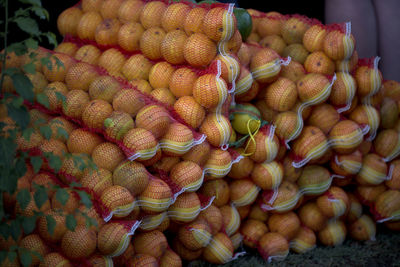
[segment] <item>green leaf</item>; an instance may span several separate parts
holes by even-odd
[[[85,191],[78,190],[75,192],[77,192],[79,196],[81,201],[87,208],[91,208],[92,204],[92,202],[89,196]]]
[[[48,233],[49,231],[50,235],[53,235],[55,229],[56,223],[55,219],[50,215],[47,215],[46,218]]]
[[[14,220],[12,222],[11,220],[10,227],[11,235],[14,240],[18,240],[21,234],[21,226],[19,222],[20,221]]]
[[[46,9],[45,9],[41,7],[34,6],[34,7],[31,8],[31,9],[40,19],[45,20],[43,19],[49,20],[49,14]]]
[[[39,0],[18,0],[22,3],[28,4],[32,5],[41,6],[41,1]]]
[[[11,74],[12,81],[16,91],[20,95],[25,99],[31,102],[33,102],[35,96],[33,90],[33,85],[29,78],[27,76],[20,72],[15,72]]]
[[[58,45],[57,41],[56,36],[55,34],[51,32],[48,32],[45,34],[47,38],[50,45],[54,45],[52,46],[55,47]]]
[[[36,50],[38,47],[38,42],[32,38],[29,38],[24,41],[24,42],[26,46],[27,47],[31,49]]]
[[[16,53],[16,55],[20,56],[26,54],[28,50],[27,49],[26,45],[22,42],[16,42],[11,44],[6,48],[7,52],[11,52],[12,51]]]
[[[68,200],[69,199],[69,195],[67,191],[65,189],[61,188],[60,188],[58,189],[57,189],[56,193],[56,197],[57,201],[58,201],[64,206]]]
[[[58,101],[59,101],[64,105],[66,102],[66,96],[63,94],[57,91],[56,90],[55,94]]]
[[[0,263],[3,263],[7,257],[7,251],[3,250],[0,250]]]
[[[11,166],[12,163],[15,157],[17,146],[17,145],[13,139],[11,138],[0,138],[0,164],[4,166]]]
[[[22,97],[14,97],[12,101],[12,105],[16,108],[18,108],[22,106],[23,102],[24,101]]]
[[[62,161],[60,157],[56,155],[53,154],[48,157],[48,161],[51,169],[52,168],[56,173],[58,173],[62,166]]]
[[[39,127],[39,130],[42,135],[48,140],[50,140],[50,139],[52,135],[52,131],[49,125],[43,125]]]
[[[36,226],[36,222],[37,218],[36,216],[31,216],[29,217],[23,217],[22,225],[24,232],[26,235],[31,234],[34,230]]]
[[[31,128],[26,128],[26,129],[22,131],[22,136],[25,140],[29,142],[32,134],[33,134],[34,130],[34,129],[30,127]]]
[[[69,138],[69,134],[68,133],[65,129],[61,127],[57,127],[57,137],[60,138],[68,139]]]
[[[36,67],[34,63],[32,62],[30,62],[22,66],[23,69],[25,73],[34,74],[36,73]]]
[[[50,106],[48,98],[46,94],[42,93],[38,93],[36,96],[37,101],[41,104],[47,108],[51,107]]]
[[[18,17],[13,20],[16,23],[20,29],[31,35],[32,35],[36,36],[40,34],[39,28],[37,23],[34,19],[27,17]]]
[[[17,125],[21,127],[21,129],[27,129],[25,128],[29,125],[30,119],[29,113],[26,107],[24,106],[22,106],[18,108],[16,108],[10,103],[11,104],[7,104],[7,108],[8,114],[16,123]]]
[[[14,251],[9,251],[7,256],[10,261],[11,262],[12,262],[16,259],[17,255],[18,254]]]
[[[31,196],[30,192],[26,189],[21,189],[17,194],[16,198],[22,210],[26,210],[25,209],[30,202],[31,200]]]
[[[67,228],[71,231],[74,231],[77,224],[76,220],[74,216],[70,214],[69,213],[66,217],[66,224]]]
[[[40,169],[43,163],[43,159],[41,157],[37,156],[32,156],[30,159],[30,161],[33,167],[34,173],[38,173],[38,172]]]
[[[19,254],[20,256],[20,260],[22,264],[24,267],[26,266],[30,266],[32,262],[32,256],[30,251],[25,249],[21,249]]]
[[[39,186],[39,187],[34,194],[34,199],[37,206],[40,209],[44,203],[48,200],[48,196],[46,190],[43,186]]]

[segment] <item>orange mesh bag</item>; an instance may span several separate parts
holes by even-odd
[[[342,189],[333,185],[331,188],[322,195],[318,197],[316,203],[321,212],[328,218],[338,218],[345,214],[349,207],[349,200],[346,192]]]
[[[358,65],[354,72],[354,77],[357,83],[357,93],[361,98],[362,102],[366,104],[370,104],[371,98],[373,96],[378,92],[381,87],[383,81],[382,74],[378,68],[378,64],[380,60],[379,56],[373,58],[365,59],[361,59],[358,61]]]
[[[102,226],[98,234],[97,246],[99,250],[103,255],[111,257],[115,257],[123,254],[128,247],[132,236],[139,225],[137,221],[133,223],[127,223],[109,222]]]
[[[304,226],[301,226],[300,229],[295,237],[290,241],[289,245],[291,250],[297,253],[302,254],[314,249],[316,245],[317,240],[316,235],[312,230]]]
[[[334,219],[329,221],[328,222],[325,228],[321,230],[318,234],[318,238],[321,243],[326,246],[336,246],[341,245],[344,241],[346,237],[347,233],[347,229],[343,221]]]
[[[327,26],[327,33],[324,39],[323,46],[323,50],[327,56],[334,60],[344,60],[349,59],[352,55],[354,51],[355,47],[355,41],[354,37],[351,33],[351,21],[343,24],[335,24]]]
[[[223,225],[225,232],[228,236],[231,236],[239,230],[241,222],[241,219],[238,211],[236,207],[232,204],[231,205],[227,205],[220,207],[220,210],[223,217]]]
[[[292,210],[296,205],[301,197],[298,187],[295,183],[292,183],[287,181],[283,181],[277,189],[273,190],[267,190],[263,191],[262,195],[262,199],[263,203],[261,204],[261,208],[265,211],[272,211],[282,213]]]
[[[133,240],[133,244],[135,251],[136,254],[145,254],[150,255],[156,258],[160,258],[164,253],[166,250],[168,246],[167,240],[165,236],[162,232],[155,230],[150,232],[144,233],[140,233],[136,234],[134,239]]]
[[[397,190],[386,190],[385,192],[378,196],[374,204],[373,209],[374,214],[376,219],[378,223],[387,222],[395,222],[399,221],[400,215],[400,192]]]
[[[187,248],[191,250],[197,250],[207,246],[212,238],[211,231],[210,227],[207,222],[201,219],[198,219],[191,223],[183,226],[179,229],[178,234],[178,238],[183,245]]]
[[[270,232],[263,235],[259,240],[258,245],[257,247],[258,251],[263,258],[269,262],[273,260],[280,261],[284,260],[287,256],[289,252],[289,244],[287,240],[280,234],[278,233],[274,233]]]

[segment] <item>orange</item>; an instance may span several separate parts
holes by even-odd
[[[112,181],[114,185],[118,185],[128,189],[130,193],[134,196],[138,195],[145,190],[149,183],[149,174],[143,164],[133,161],[129,161],[123,162],[113,171],[113,177]]]
[[[51,139],[49,140],[44,140],[40,145],[38,148],[44,153],[51,153],[55,156],[58,156],[61,160],[67,152],[67,148],[65,144],[61,141],[56,139]],[[46,163],[44,164],[43,164],[42,168],[49,168],[47,163]]]
[[[364,185],[376,185],[380,184],[384,182],[387,176],[388,167],[386,162],[379,155],[370,153],[364,156],[362,165],[361,169],[357,175],[356,179],[359,184]]]
[[[357,149],[354,153],[347,155],[335,155],[330,164],[331,168],[336,174],[344,176],[347,176],[358,173],[362,166],[362,153],[358,150]]]
[[[200,166],[204,166],[204,165],[208,159],[210,154],[210,145],[207,141],[202,143],[194,146],[186,153],[182,156],[183,161],[184,160],[191,161],[198,164]]]
[[[303,44],[306,49],[310,52],[323,51],[323,48],[324,40],[327,34],[327,32],[323,25],[317,24],[312,26],[304,33],[303,40]]]
[[[74,231],[68,230],[63,237],[61,241],[61,249],[64,255],[71,259],[80,259],[88,257],[96,250],[97,239],[95,230],[88,230],[85,226],[77,226]]]
[[[190,150],[193,146],[194,137],[193,136],[193,132],[186,126],[178,122],[173,122],[169,127],[167,132],[165,133],[160,141],[160,144],[162,148],[163,153],[170,156],[179,156],[184,154]]]
[[[130,85],[133,86],[126,89],[131,89],[135,90],[139,93],[146,95],[150,94],[153,90],[153,89],[148,81],[144,79],[134,79],[130,81]]]
[[[283,49],[282,56],[284,57],[288,57],[290,56],[292,60],[296,61],[302,64],[304,64],[304,63],[306,59],[309,54],[309,52],[305,49],[303,45],[298,43],[293,43],[295,44],[290,44]]]
[[[273,120],[274,124],[276,127],[276,133],[281,139],[288,140],[292,139],[294,137],[301,126],[299,122],[299,119],[296,112],[291,111],[285,111],[287,112],[282,112],[276,115]]]
[[[186,41],[184,45],[184,57],[187,62],[191,65],[197,67],[206,66],[210,64],[215,57],[217,53],[217,48],[214,42],[208,38],[205,34],[200,33],[196,33],[189,36]]]
[[[180,158],[176,157],[163,156],[159,162],[155,163],[154,168],[157,170],[161,170],[166,172],[169,173],[174,166],[178,163],[180,162]]]
[[[161,155],[159,145],[156,139],[151,132],[142,128],[133,128],[126,133],[123,139],[123,143],[125,147],[135,154],[134,155],[138,156],[138,161],[143,161],[151,159],[154,157],[159,159]]]
[[[133,128],[134,128],[134,122],[131,116],[127,113],[119,111],[113,111],[110,115],[110,116],[105,119],[104,122],[105,134],[106,132],[107,136],[115,140],[121,140],[126,133],[128,131]]]
[[[166,238],[164,234],[157,230],[145,233],[140,233],[136,234],[132,242],[135,250],[135,254],[144,254],[152,256],[156,258],[160,258],[164,253],[168,247],[168,243]]]
[[[228,173],[228,177],[235,179],[242,179],[250,176],[250,175],[253,170],[254,166],[254,162],[248,157],[244,157],[244,158],[239,161],[239,162],[232,164],[232,166],[230,172]],[[236,148],[238,149],[234,149],[237,153],[243,154],[245,149],[241,148]]]
[[[176,101],[174,105],[174,109],[181,118],[189,125],[193,128],[195,129],[199,127],[202,123],[205,117],[206,113],[204,108],[199,104],[196,101],[192,96],[182,96]]]
[[[43,73],[48,81],[52,82],[59,81],[64,81],[66,74],[71,66],[74,64],[74,59],[69,56],[65,54],[54,53],[50,58],[50,62],[46,65],[43,65],[43,70],[42,68]]]
[[[233,13],[229,13],[226,8],[216,7],[209,10],[205,16],[203,20],[202,27],[203,32],[212,40],[217,42],[222,41],[226,41],[230,39],[233,35],[236,29],[236,25],[237,23],[236,18]]]
[[[102,194],[100,200],[104,206],[108,209],[109,212],[114,212],[110,215],[114,217],[119,218],[128,216],[130,212],[134,209],[135,205],[136,205],[134,196],[129,192],[130,191],[122,186],[114,185],[105,189]]]
[[[102,53],[98,60],[98,66],[102,67],[108,71],[110,75],[114,75],[118,73],[122,68],[124,65],[126,60],[124,55],[121,52],[114,48],[112,48],[107,50]]]
[[[353,35],[344,33],[338,30],[333,30],[327,34],[324,40],[323,46],[325,54],[329,57],[334,60],[342,60],[347,59],[351,57],[353,53],[355,45],[355,40]]]
[[[150,94],[150,95],[161,103],[165,103],[164,104],[169,106],[173,106],[176,100],[174,95],[172,93],[168,88],[156,88],[158,89],[154,89]]]
[[[213,236],[213,238],[207,247],[204,248],[203,256],[206,261],[215,264],[223,264],[228,262],[232,259],[234,250],[233,244],[231,240],[228,236],[227,234],[220,232]]]
[[[346,237],[347,232],[346,225],[340,220],[332,220],[327,223],[326,227],[321,230],[318,234],[318,238],[321,243],[326,246],[337,246],[341,245],[344,241]]]
[[[135,22],[130,22],[123,24],[120,28],[118,34],[118,45],[122,48],[127,51],[139,51],[140,47],[140,43],[139,43],[144,30],[143,26],[139,23]],[[140,1],[134,0],[134,2],[142,2]]]
[[[240,74],[236,82],[235,96],[235,100],[238,102],[249,102],[254,99],[257,95],[259,91],[259,83],[253,79],[253,77],[248,69],[242,66],[241,65]]]
[[[391,98],[396,101],[400,101],[400,82],[398,82],[394,80],[388,80],[383,82],[384,90],[384,96],[387,97]]]
[[[330,143],[332,147],[337,153],[344,154],[350,154],[356,150],[363,140],[363,133],[361,129],[358,124],[351,120],[344,120],[339,122],[333,126],[329,133]]]
[[[113,101],[114,96],[117,92],[121,90],[121,86],[119,82],[110,76],[99,76],[92,80],[90,84],[88,91],[89,95],[92,100],[99,99],[106,101],[110,103]]]
[[[86,188],[88,189],[98,196],[102,196],[101,195],[104,191],[104,190],[113,185],[112,176],[112,172],[108,170],[102,168],[98,168],[98,170],[90,170],[86,171],[80,180],[81,185]]]
[[[123,151],[115,144],[109,142],[105,142],[96,146],[93,150],[92,154],[92,158],[93,162],[97,165],[98,168],[103,168],[111,172],[112,171],[117,167],[117,165],[121,163],[125,158]]]
[[[69,136],[67,143],[68,151],[71,153],[85,153],[89,155],[91,155],[96,146],[98,146],[101,142],[102,144],[102,139],[97,135],[93,133],[79,128],[72,131]]]
[[[324,75],[315,73],[311,73],[304,76],[304,77],[297,81],[297,86],[299,98],[302,102],[315,105],[324,102],[330,95],[331,89],[331,85],[329,80]]]
[[[159,62],[152,66],[149,73],[149,80],[150,84],[154,89],[159,88],[168,88],[170,81],[172,75],[175,70],[176,69],[167,62]]]
[[[221,69],[221,76],[227,83],[231,83],[235,82],[238,77],[240,73],[240,64],[236,58],[234,56],[226,54],[227,55],[225,55],[220,54],[215,57],[215,61],[220,61]]]
[[[77,28],[80,20],[83,15],[82,11],[77,7],[70,7],[65,10],[58,16],[57,21],[57,26],[58,30],[63,37],[67,34],[71,34],[69,35],[76,36],[77,34]]]
[[[102,226],[98,234],[98,239],[97,244],[98,248],[102,255],[109,256],[109,257],[114,256],[118,256],[122,254],[128,247],[130,243],[131,239],[131,235],[129,227],[127,227],[122,223],[115,222],[111,222]]]
[[[201,105],[206,108],[212,108],[222,104],[226,100],[227,96],[227,86],[226,82],[222,79],[213,74],[206,74],[199,77],[196,81],[193,86],[193,96],[197,102]]]
[[[172,75],[169,84],[169,88],[173,95],[177,97],[188,96],[192,95],[193,84],[194,84],[197,79],[197,76],[195,72],[188,68],[178,68]]]
[[[114,18],[115,19],[106,19],[104,20],[97,26],[95,34],[95,40],[97,44],[106,46],[109,45],[114,45],[118,44],[118,35],[121,25],[121,24],[118,19]]]
[[[324,134],[328,134],[335,125],[339,122],[340,118],[340,117],[339,113],[335,110],[333,106],[328,104],[322,104],[317,106],[316,106],[312,109],[311,114],[307,121],[307,124],[313,126],[320,128],[324,133]]]
[[[241,222],[241,218],[240,215],[238,211],[239,208],[243,210],[243,207],[247,207],[248,206],[243,206],[236,208],[235,206],[231,205],[225,205],[221,207],[220,208],[223,219],[223,221],[225,232],[228,236],[232,236],[235,232],[237,232]]]
[[[148,214],[159,214],[159,213],[167,210],[171,203],[172,199],[172,193],[170,187],[162,180],[158,178],[153,178],[149,180],[149,184],[145,190],[138,196],[138,200],[140,204],[140,208]]]
[[[237,55],[239,59],[239,60],[243,66],[247,67],[249,64],[252,56],[251,53],[249,46],[245,43],[243,42],[240,47],[238,53],[237,51]]]
[[[208,245],[212,237],[210,232],[211,230],[209,226],[206,221],[199,219],[201,220],[196,220],[185,227],[185,226],[180,227],[178,231],[178,238],[183,245],[187,248],[191,250],[198,250]]]
[[[191,8],[187,5],[183,3],[174,3],[170,5],[169,5],[165,11],[161,18],[161,25],[167,33],[173,30],[183,30],[184,26],[184,22],[188,13],[190,9]]]
[[[352,75],[344,72],[336,72],[336,80],[332,87],[331,94],[329,98],[330,103],[335,106],[341,107],[343,111],[350,108],[351,103],[355,95],[357,87],[356,82]]]
[[[88,91],[89,87],[89,86],[95,78],[99,75],[96,69],[91,65],[87,63],[83,62],[78,62],[71,66],[66,74],[65,78],[65,82],[68,87],[69,90],[79,90]]]
[[[139,0],[125,0],[120,6],[118,12],[118,18],[122,23],[127,24],[131,23],[132,22],[139,22],[140,16],[140,14],[145,4],[143,1]]]
[[[325,226],[327,221],[327,218],[320,210],[315,202],[308,202],[300,208],[298,213],[301,223],[305,225],[307,227],[314,231],[318,231],[322,230]]]
[[[62,99],[60,99],[60,95],[64,97],[66,97],[68,90],[67,86],[62,82],[55,82],[48,84],[47,88],[44,90],[44,94],[47,96],[49,104],[49,109],[54,111],[57,110],[61,110],[62,106]]]
[[[261,83],[265,83],[275,81],[280,71],[281,67],[279,56],[273,49],[269,48],[263,48],[254,54],[251,60],[250,65],[250,70],[252,74],[254,79]]]
[[[145,56],[140,54],[136,54],[127,59],[124,65],[122,66],[121,71],[125,78],[129,80],[138,79],[142,79],[146,80],[148,79],[150,70],[152,66],[152,64]]]
[[[247,246],[251,248],[256,248],[258,244],[259,239],[266,233],[268,232],[268,228],[267,228],[266,224],[259,220],[252,219],[248,219],[242,223],[240,230],[240,232],[243,236],[243,243]]]
[[[265,128],[265,127],[260,129],[260,130],[254,137],[255,142],[249,138],[246,145],[248,145],[247,153],[251,153],[250,158],[254,161],[258,163],[266,162],[270,162],[274,160],[278,152],[280,144],[278,139],[271,128],[272,127]]]
[[[283,17],[282,15],[278,13],[279,14],[274,14],[267,16],[263,17],[259,19],[255,28],[260,37],[263,38],[267,36],[274,35],[280,35],[283,22]]]
[[[327,192],[317,198],[316,203],[319,209],[323,215],[329,218],[338,218],[346,213],[349,206],[349,199],[345,191],[339,187],[335,186],[331,186]]]
[[[140,94],[140,93],[133,89],[121,89],[121,90],[117,92],[114,96],[112,104],[115,111],[119,111],[124,112],[132,116],[133,117],[135,117],[137,113],[145,104],[144,100]]]
[[[82,0],[81,7],[82,7],[82,11],[86,13],[86,12],[93,11],[99,12],[103,3],[104,0]]]
[[[286,257],[289,252],[289,244],[287,240],[281,234],[272,232],[271,232],[264,234],[259,240],[258,251],[262,257],[266,260],[270,261],[273,259],[278,260],[282,260],[286,258]]]
[[[295,140],[292,148],[294,153],[298,158],[294,163],[295,163],[294,167],[300,167],[310,160],[314,159],[318,159],[322,157],[328,149],[328,144],[327,139],[323,132],[319,128],[312,126],[305,126],[299,137]]]
[[[282,37],[278,35],[269,35],[267,36],[266,36],[260,40],[260,44],[262,47],[266,47],[270,48],[274,50],[280,55],[282,55],[284,50],[286,46],[286,44]]]
[[[156,60],[161,58],[162,57],[161,52],[161,45],[164,38],[166,34],[164,30],[162,28],[158,27],[151,27],[146,30],[142,35],[140,41],[140,49],[143,54],[143,55],[152,60]]]
[[[373,107],[369,105],[357,105],[351,112],[349,116],[349,120],[350,119],[361,125],[366,124],[370,126],[369,134],[368,138],[373,139],[374,139],[378,128],[380,124],[380,116],[378,110]]]
[[[94,11],[89,11],[85,13],[84,13],[82,17],[80,18],[79,23],[77,27],[77,34],[79,38],[85,40],[85,39],[90,40],[95,40],[95,34],[97,26],[101,24],[102,20],[101,16],[98,12]]]
[[[362,216],[352,223],[349,228],[349,232],[352,238],[361,241],[375,240],[376,230],[376,225],[374,221],[370,216],[366,215],[362,215]]]
[[[184,31],[180,30],[172,30],[166,34],[161,44],[161,52],[163,59],[172,64],[182,64],[185,62],[184,53],[184,48],[187,38],[187,36]]]
[[[54,49],[54,52],[59,53],[61,53],[69,55],[70,57],[74,57],[75,54],[78,49],[78,47],[75,43],[69,42],[64,42],[60,44]]]
[[[209,198],[214,197],[216,198],[213,201],[213,205],[220,207],[227,205],[230,199],[230,189],[228,183],[223,179],[216,179],[214,180],[209,180],[203,183],[202,187],[201,187],[199,193]]]
[[[283,77],[287,78],[293,81],[294,82],[296,82],[304,76],[306,75],[306,72],[302,64],[298,62],[292,60],[287,66],[281,66],[281,69],[280,76]]]
[[[51,205],[53,210],[58,211],[62,211],[66,213],[73,213],[79,206],[79,196],[73,191],[69,189],[66,189],[68,196],[68,200],[64,203],[60,202],[54,194],[52,198],[51,199]]]
[[[297,100],[297,95],[296,84],[290,80],[286,78],[278,78],[278,80],[268,86],[265,96],[265,100],[268,106],[273,109],[280,112],[290,110],[295,104]]]
[[[286,238],[288,240],[292,240],[297,234],[300,229],[300,220],[297,214],[293,212],[287,212],[289,213],[277,214],[272,214],[270,218],[269,216],[268,223],[268,227],[270,231],[271,232],[275,232],[280,234]]]
[[[146,254],[136,254],[131,258],[130,258],[127,264],[129,265],[127,266],[153,266],[151,267],[159,266],[159,264],[157,258],[154,257]]]
[[[349,59],[339,60],[335,61],[337,71],[349,72],[353,72],[353,71],[356,67],[358,63],[359,57],[358,59],[358,54],[356,50],[354,50],[354,51],[350,58]]]
[[[203,33],[202,26],[203,21],[206,14],[207,14],[207,10],[203,8],[199,7],[195,7],[190,10],[187,14],[183,23],[184,29],[187,35],[190,35],[196,33]]]
[[[52,138],[57,139],[63,142],[65,142],[68,138],[69,134],[74,130],[76,126],[72,123],[62,117],[56,117],[52,119],[51,119],[48,124],[52,131]],[[58,129],[63,129],[63,133],[64,131],[68,134],[66,135],[68,136],[60,135],[60,131],[62,131]]]
[[[373,67],[367,66],[361,66],[357,68],[355,72],[354,77],[357,83],[357,92],[359,96],[364,97],[368,97],[373,95],[376,94],[381,87],[382,81],[383,80],[381,71],[378,69]]]
[[[335,64],[325,53],[321,51],[317,51],[312,53],[308,55],[304,63],[304,66],[307,72],[311,72],[318,73],[326,75],[333,75],[335,71]]]
[[[166,4],[160,1],[152,1],[154,2],[150,2],[146,3],[141,12],[140,17],[140,21],[142,25],[145,29],[148,29],[152,27],[160,27],[161,25],[161,19],[164,13],[167,8]]]
[[[85,125],[90,128],[101,130],[103,129],[104,121],[107,117],[108,118],[113,111],[111,104],[101,99],[95,99],[97,100],[93,100],[86,105],[82,114],[82,120]]]
[[[286,43],[289,44],[297,43],[302,44],[303,40],[303,36],[310,26],[303,18],[302,18],[293,17],[283,22],[281,30],[281,34]]]
[[[31,252],[31,266],[38,266],[44,256],[49,253],[50,249],[40,237],[38,234],[31,234],[26,236],[22,239],[18,245],[21,248],[18,253],[22,253],[20,251],[29,251],[30,254]],[[21,254],[18,255],[21,257]]]
[[[234,34],[229,41],[221,42],[219,48],[222,53],[227,54],[237,54],[242,44],[242,37],[239,31],[237,29]]]
[[[382,101],[380,109],[381,123],[382,128],[387,129],[393,129],[399,117],[399,112],[398,107],[396,101],[390,98],[386,97]]]
[[[147,105],[138,111],[136,118],[136,125],[138,128],[142,128],[152,133],[155,138],[157,139],[163,136],[167,131],[171,122],[170,116],[166,109],[161,106],[157,105]]]
[[[48,254],[42,259],[44,260],[40,263],[39,267],[52,266],[57,266],[68,267],[72,266],[71,262],[58,252],[53,252]]]
[[[249,44],[250,42],[259,43],[261,41],[261,37],[255,32],[252,32],[247,38],[246,40]]]
[[[66,96],[66,100],[64,104],[63,105],[63,113],[66,115],[75,119],[81,119],[81,117],[84,107],[89,103],[90,99],[89,95],[85,92],[80,90],[70,90]]]
[[[87,168],[88,170],[92,170],[93,168],[89,166],[89,154],[83,153],[72,153],[68,155],[63,159],[61,168],[58,176],[63,183],[68,184],[75,180],[78,181],[81,179],[85,172],[81,169],[83,168]],[[73,159],[75,158],[79,158],[82,160],[77,161]],[[103,142],[102,141],[101,139],[99,143]],[[80,148],[83,150],[86,148]],[[94,144],[89,144],[89,146]],[[85,149],[88,150],[88,147]],[[88,141],[92,141],[94,140],[90,140]],[[78,140],[81,141],[83,140]]]
[[[99,56],[100,58],[101,52],[97,47],[96,47],[92,45],[85,45],[81,47],[80,47],[75,54],[75,59],[94,65],[97,65],[98,61]]]
[[[120,7],[125,0],[104,0],[101,6],[100,11],[101,16],[105,19],[113,19],[118,17],[118,12],[120,8]]]
[[[176,164],[171,170],[170,175],[170,179],[180,188],[185,189],[185,192],[194,192],[198,190],[202,185],[204,176],[203,175],[203,171],[200,166],[193,162],[189,161],[183,161]]]
[[[219,208],[212,204],[208,207],[208,208],[200,212],[199,216],[197,217],[200,219],[204,219],[209,225],[210,226],[212,235],[214,235],[220,231],[223,225],[223,221],[221,212]]]
[[[205,118],[199,129],[201,133],[205,134],[207,136],[207,140],[212,146],[218,147],[223,146],[227,144],[232,133],[232,127],[230,123],[229,119],[222,115],[214,113],[209,113]]]

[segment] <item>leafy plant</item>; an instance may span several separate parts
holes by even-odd
[[[37,70],[38,64],[45,65],[49,67],[63,67],[62,62],[56,61],[56,66],[51,66],[50,54],[46,56],[39,56],[37,51],[39,44],[45,41],[54,46],[58,45],[54,33],[41,31],[37,20],[49,20],[49,14],[42,6],[40,0],[17,0],[21,6],[11,17],[9,13],[9,0],[0,0],[0,4],[4,10],[4,20],[0,21],[4,31],[0,33],[3,43],[3,49],[0,55],[0,68],[1,72],[0,83],[1,90],[0,95],[0,263],[7,259],[11,262],[17,259],[24,266],[29,266],[34,255],[41,256],[37,253],[18,246],[21,236],[30,234],[35,230],[37,218],[45,216],[48,230],[51,234],[54,230],[56,222],[52,216],[44,213],[41,208],[49,201],[50,190],[55,191],[55,197],[63,206],[68,201],[69,195],[67,189],[56,185],[51,188],[31,183],[27,188],[19,184],[19,179],[28,173],[27,164],[31,165],[34,173],[38,173],[46,162],[51,169],[56,173],[61,169],[62,159],[51,152],[33,155],[29,149],[21,149],[18,143],[28,143],[38,132],[46,141],[52,138],[52,130],[45,120],[41,118],[32,119],[28,106],[36,102],[48,107],[50,102],[45,94],[36,91],[32,80]],[[70,189],[76,192],[85,206],[90,208],[92,204],[90,196],[85,192],[76,188],[77,184],[71,184]],[[9,44],[8,41],[10,24],[20,30],[19,35],[27,38]],[[66,225],[69,230],[73,230],[77,223],[73,214],[66,214]],[[81,170],[87,167],[86,162],[77,158],[73,158]],[[63,128],[59,127],[56,133],[67,139],[68,135]],[[15,212],[14,208],[6,200],[15,201],[17,208],[22,212]],[[87,227],[96,223],[90,218],[85,215]],[[32,200],[37,208],[28,212],[28,208],[32,209]],[[3,246],[6,242],[14,245],[8,246]],[[62,96],[56,98],[64,100]]]

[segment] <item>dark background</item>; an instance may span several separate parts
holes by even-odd
[[[305,5],[303,1],[298,1],[280,0],[274,1],[238,0],[239,6],[246,9],[250,8],[265,12],[276,11],[285,14],[299,14],[318,19],[323,22],[324,20],[324,0],[308,0]],[[42,6],[50,13],[50,21],[40,21],[40,28],[43,32],[50,31],[56,34],[58,42],[62,42],[62,36],[58,35],[57,24],[57,18],[61,12],[79,2],[78,0],[42,0]],[[10,42],[21,40],[21,33],[16,30],[11,24],[10,26],[10,31],[11,35]],[[12,15],[16,9],[20,8],[21,6],[17,0],[9,0],[10,10],[10,15]],[[45,41],[41,43],[41,45],[48,48],[52,48]],[[1,18],[4,13],[2,9],[0,16]]]

